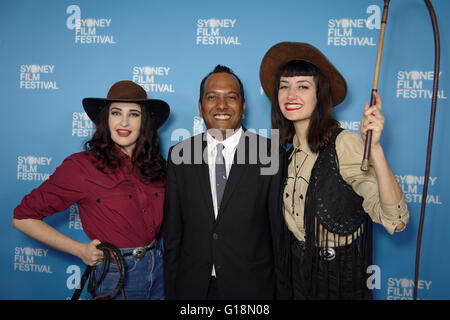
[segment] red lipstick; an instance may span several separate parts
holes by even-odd
[[[296,103],[291,103],[287,102],[289,103],[285,103],[285,109],[288,111],[295,111],[300,109],[304,106],[302,104]],[[295,107],[296,106],[298,107]]]
[[[122,137],[127,137],[131,134],[131,130],[121,129],[117,129],[116,131],[119,136]]]

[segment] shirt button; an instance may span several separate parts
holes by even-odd
[[[213,235],[212,235],[214,240],[218,240],[219,236],[217,233],[213,233]]]

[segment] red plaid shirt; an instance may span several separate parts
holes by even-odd
[[[147,185],[141,180],[129,157],[122,152],[123,164],[112,173],[104,173],[97,168],[92,161],[93,156],[86,152],[80,152],[67,157],[63,162],[47,180],[29,194],[24,197],[21,203],[14,211],[14,219],[40,219],[65,210],[75,203],[78,204],[80,216],[84,231],[91,240],[98,239],[102,242],[109,242],[120,248],[130,248],[147,245],[153,241],[161,226],[163,215],[163,207],[165,191],[165,182],[155,182]]]

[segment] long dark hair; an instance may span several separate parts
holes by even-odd
[[[166,177],[166,163],[160,152],[160,145],[159,138],[153,118],[145,106],[141,106],[141,127],[139,136],[132,154],[132,160],[139,174],[145,182],[150,182],[159,180],[164,181]],[[103,173],[107,169],[113,170],[120,166],[122,161],[117,146],[111,138],[108,122],[110,104],[103,107],[100,111],[96,123],[96,130],[91,139],[84,144],[84,149],[92,153],[95,157],[97,161],[96,165]]]
[[[307,141],[312,152],[317,152],[324,147],[335,128],[339,127],[339,122],[334,119],[332,106],[332,99],[330,85],[327,79],[317,67],[309,62],[297,60],[293,60],[288,62],[281,66],[275,76],[275,85],[274,92],[278,93],[279,89],[281,77],[307,76],[313,76],[316,85],[317,103],[316,107],[313,112],[310,120],[307,135]],[[272,108],[271,112],[272,124],[272,129],[279,129],[280,148],[283,148],[286,144],[291,143],[295,133],[293,122],[284,118],[281,112],[278,100],[278,95],[276,94],[272,103]]]

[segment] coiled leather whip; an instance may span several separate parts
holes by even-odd
[[[78,300],[80,296],[85,284],[89,277],[90,277],[87,290],[91,295],[94,300],[108,300],[112,299],[122,290],[122,298],[125,299],[123,287],[125,279],[126,269],[124,258],[119,249],[111,243],[104,242],[97,245],[97,249],[102,250],[104,254],[104,259],[99,279],[95,279],[95,268],[92,266],[87,266],[82,276],[79,287],[75,291],[72,297],[72,300]],[[111,260],[112,257],[117,267],[119,275],[119,279],[116,286],[110,294],[106,296],[103,295],[95,296],[95,289],[103,280],[108,270]]]

